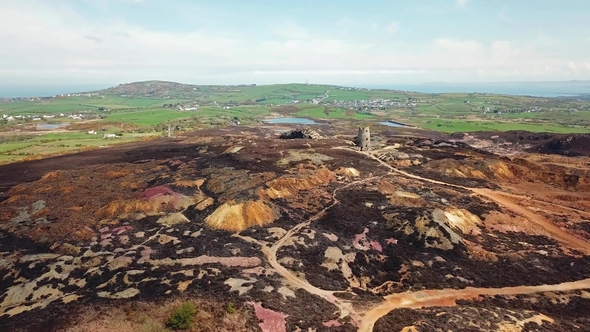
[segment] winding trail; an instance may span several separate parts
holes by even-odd
[[[308,281],[299,278],[293,274],[286,268],[277,261],[277,252],[284,244],[287,241],[304,228],[323,217],[328,210],[340,203],[336,196],[339,191],[346,189],[350,187],[380,178],[379,176],[369,178],[352,182],[341,187],[334,189],[332,193],[332,203],[326,207],[309,219],[303,222],[298,224],[292,228],[282,237],[278,240],[270,247],[265,242],[237,234],[233,235],[246,241],[259,244],[263,253],[266,257],[270,266],[290,284],[295,287],[306,290],[310,293],[318,296],[338,307],[340,311],[340,318],[350,317],[354,323],[358,324],[361,318],[354,308],[350,301],[340,299],[335,296],[336,291],[329,291],[321,289],[312,285]]]
[[[574,249],[577,249],[590,254],[590,243],[587,242],[563,230],[552,223],[536,214],[532,211],[517,204],[504,196],[513,195],[494,190],[478,188],[472,188],[440,181],[423,177],[406,172],[393,167],[369,152],[362,152],[346,147],[338,147],[334,149],[341,149],[355,152],[366,156],[378,162],[392,171],[403,176],[421,181],[452,187],[469,191],[475,194],[486,198],[510,210],[527,218],[530,222],[534,223],[554,238],[559,241],[568,245]]]
[[[364,314],[361,320],[358,331],[361,332],[368,332],[373,331],[373,327],[377,320],[386,315],[392,310],[400,308],[418,308],[440,306],[455,306],[457,300],[467,300],[476,298],[481,295],[508,295],[529,294],[542,292],[565,291],[584,289],[590,288],[590,278],[572,282],[568,282],[552,285],[526,286],[522,286],[499,288],[467,288],[458,290],[454,289],[428,290],[413,292],[394,294],[384,297],[385,301],[381,304],[371,309]]]
[[[454,305],[456,300],[463,299],[471,299],[480,295],[503,295],[526,294],[548,291],[563,291],[590,288],[590,278],[574,282],[569,282],[553,285],[508,287],[504,288],[468,288],[460,290],[449,289],[435,290],[428,290],[408,293],[394,294],[384,297],[385,301],[362,315],[358,331],[366,332],[373,331],[374,322],[396,308],[413,308],[433,306]],[[506,197],[513,195],[489,189],[473,188],[448,183],[411,174],[393,167],[369,152],[363,152],[347,147],[338,147],[334,149],[344,149],[364,155],[378,162],[393,172],[417,180],[452,187],[469,191],[477,195],[482,196],[514,212],[523,216],[540,227],[551,236],[557,240],[579,250],[590,253],[590,243],[576,237],[570,234],[526,208],[515,203]]]
[[[583,214],[590,215],[590,211],[586,211],[582,210],[569,206],[562,205],[555,203],[543,200],[533,198],[528,196],[516,194],[512,193],[502,192],[502,195],[515,198],[520,200],[534,202],[543,205],[550,205],[560,208],[558,209],[562,209],[574,212],[579,214]]]
[[[554,238],[568,245],[573,248],[590,253],[590,243],[587,242],[571,234],[555,225],[551,222],[541,217],[525,207],[519,205],[505,197],[504,193],[488,189],[483,189],[471,188],[470,190],[474,193],[488,198],[516,213],[526,218],[540,227]]]
[[[277,252],[287,241],[304,228],[323,217],[328,210],[340,203],[336,196],[338,191],[379,178],[379,176],[353,182],[332,191],[333,202],[308,220],[293,227],[282,237],[269,247],[266,242],[237,234],[233,235],[247,241],[259,244],[270,265],[279,274],[292,286],[303,289],[322,298],[338,307],[340,311],[340,318],[350,317],[353,324],[357,325],[360,332],[370,332],[378,320],[393,310],[400,308],[417,308],[439,306],[455,306],[457,300],[463,300],[474,299],[481,295],[508,295],[527,294],[552,291],[566,291],[584,289],[590,289],[590,278],[572,282],[566,282],[553,285],[521,286],[498,288],[477,288],[426,290],[393,294],[385,297],[383,302],[359,314],[351,301],[340,299],[334,295],[337,291],[327,291],[311,285],[308,281],[298,278],[277,261]],[[590,253],[590,243],[571,235],[528,209],[517,204],[506,197],[514,195],[488,189],[472,188],[448,183],[411,174],[393,167],[370,153],[358,151],[347,147],[337,147],[333,149],[347,150],[361,154],[375,160],[393,172],[408,178],[469,191],[476,195],[484,197],[526,218],[540,227],[554,238],[574,248]]]

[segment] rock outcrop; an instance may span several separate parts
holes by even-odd
[[[293,130],[282,133],[280,136],[281,139],[318,139],[322,138],[322,135],[321,135],[316,131],[312,129],[308,128],[298,128]]]

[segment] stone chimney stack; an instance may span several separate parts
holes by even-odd
[[[358,131],[357,140],[357,144],[360,148],[361,151],[369,151],[370,149],[370,132],[369,127],[360,127]]]

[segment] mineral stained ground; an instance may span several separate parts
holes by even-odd
[[[551,143],[551,137],[533,137],[453,135],[444,137],[423,131],[401,135],[391,132],[373,133],[372,151],[359,151],[352,142],[355,131],[319,125],[317,139],[281,139],[274,128],[237,127],[199,131],[174,138],[129,144],[77,154],[0,166],[0,331],[137,331],[145,324],[145,317],[164,317],[171,303],[195,298],[212,313],[202,317],[195,330],[276,331],[590,331],[590,159],[581,143],[568,155],[567,144],[588,138],[560,139],[562,143]],[[224,309],[229,305],[237,310],[233,317]]]

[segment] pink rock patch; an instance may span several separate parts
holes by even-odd
[[[363,232],[363,233],[355,235],[355,238],[353,242],[353,247],[357,249],[365,251],[369,249],[370,245],[367,240],[367,235],[370,229],[366,228],[365,228]]]
[[[187,207],[193,203],[192,199],[186,196],[176,192],[172,191],[168,186],[164,185],[146,189],[145,191],[139,194],[139,198],[146,200],[152,204],[157,206],[170,204],[176,209],[183,207]]]
[[[250,302],[246,302],[246,304],[252,306],[258,319],[262,320],[259,325],[263,332],[286,332],[286,323],[285,319],[289,316],[281,313],[268,309],[262,307],[261,303]]]
[[[183,195],[177,193],[173,191],[168,187],[164,185],[160,186],[158,186],[146,189],[145,191],[139,194],[139,197],[148,200],[150,200],[157,197],[165,195],[169,195],[173,196],[177,198],[179,198]]]
[[[155,252],[150,248],[146,248],[140,252],[141,257],[138,261],[139,264],[141,264],[145,262],[150,260],[150,255]]]
[[[398,242],[398,240],[396,239],[390,238],[386,240],[387,245],[392,244],[397,244]]]
[[[382,252],[382,247],[380,243],[376,241],[370,241],[370,245],[373,249],[377,251]]]
[[[127,231],[127,230],[131,230],[134,228],[130,226],[122,226],[120,227],[114,228],[112,231],[112,233],[117,233],[115,234],[119,235]]]
[[[332,320],[325,322],[323,322],[323,325],[326,327],[339,327],[343,325],[342,323],[335,319],[336,320]]]
[[[366,251],[372,248],[373,249],[382,252],[382,248],[381,244],[376,241],[372,241],[368,239],[367,234],[369,233],[369,229],[365,228],[363,232],[363,233],[355,235],[355,238],[353,242],[353,247],[356,249]]]
[[[245,275],[260,275],[264,273],[264,268],[260,266],[258,267],[243,270],[242,273]]]

